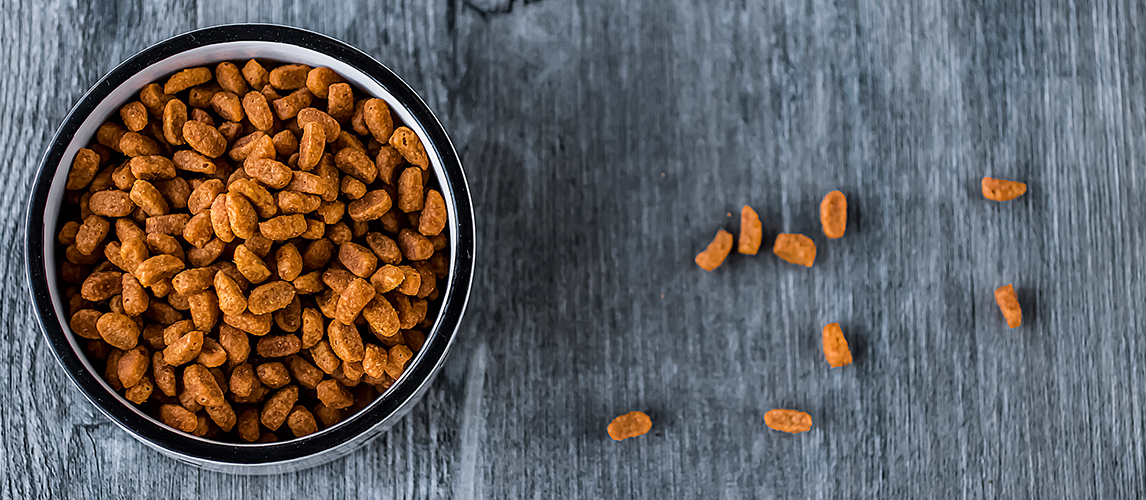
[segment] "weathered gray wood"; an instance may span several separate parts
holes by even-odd
[[[261,498],[1133,498],[1146,495],[1143,402],[1143,217],[1146,12],[1135,0],[967,1],[405,0],[332,6],[286,0],[206,2],[88,2],[0,0],[0,159],[0,271],[4,276],[0,319],[0,497]],[[242,21],[280,22],[315,29],[359,46],[404,76],[440,115],[467,165],[479,220],[479,263],[469,317],[451,364],[412,414],[370,447],[331,465],[282,477],[233,477],[198,471],[149,451],[100,416],[63,377],[36,329],[22,278],[21,220],[30,176],[50,135],[79,96],[113,65],[151,43],[195,27]],[[734,256],[714,274],[696,269],[691,259],[745,202],[759,209],[769,236],[785,230],[813,235],[820,248],[814,269],[795,268],[765,252],[754,258]],[[846,192],[853,211],[847,236],[828,243],[818,232],[817,201],[832,188]],[[839,321],[858,352],[854,366],[829,371],[819,352],[819,328]],[[761,414],[771,407],[797,407],[813,413],[815,430],[795,437],[765,429]],[[978,179],[986,174],[1027,180],[1031,192],[1011,204],[986,203],[978,194]],[[615,444],[603,432],[613,415],[643,409],[655,419],[652,434]],[[1024,306],[1024,327],[1008,331],[993,302],[992,289],[1013,281]]]

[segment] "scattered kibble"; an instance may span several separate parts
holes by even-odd
[[[1009,328],[1016,328],[1021,326],[1022,314],[1018,300],[1012,284],[1008,284],[995,290],[994,294],[1000,310],[1007,322]]]
[[[841,237],[845,234],[847,219],[847,203],[845,195],[837,189],[828,193],[823,199],[820,206],[820,217],[824,235],[831,239],[836,239]]]
[[[696,264],[706,271],[713,271],[721,265],[731,250],[733,243],[733,238],[731,234],[721,228],[707,248],[695,257]]]
[[[628,438],[640,436],[649,432],[653,426],[650,417],[644,413],[639,411],[633,411],[616,417],[608,426],[606,431],[613,440],[620,441]]]
[[[762,224],[757,213],[752,207],[745,205],[741,211],[741,222],[739,239],[738,244],[738,253],[748,255],[756,255],[761,244],[762,236]]]
[[[835,368],[845,366],[852,363],[852,356],[847,342],[838,323],[831,323],[824,327],[822,333],[822,345],[825,358],[831,367]]]
[[[790,263],[809,267],[813,266],[816,254],[816,248],[814,243],[809,237],[799,234],[783,233],[777,236],[774,245],[773,252],[782,259]]]
[[[984,177],[981,183],[983,196],[990,200],[1002,202],[1012,200],[1026,193],[1027,185],[1021,182]]]
[[[773,409],[766,412],[764,416],[765,424],[773,430],[790,433],[799,433],[809,431],[812,426],[812,418],[808,413],[792,409]]]

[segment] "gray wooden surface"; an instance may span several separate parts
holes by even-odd
[[[4,274],[0,319],[0,493],[1,498],[1135,498],[1146,494],[1144,316],[1143,162],[1146,157],[1146,8],[1135,0],[543,0],[386,0],[327,7],[286,0],[131,2],[0,0],[0,273]],[[451,133],[467,168],[479,221],[478,269],[470,309],[455,355],[423,402],[386,436],[344,460],[304,472],[273,477],[235,477],[203,472],[153,453],[103,418],[64,377],[36,328],[23,281],[21,222],[31,174],[52,132],[83,92],[114,65],[147,45],[193,28],[242,21],[278,22],[309,28],[346,40],[390,66],[423,95]],[[693,265],[692,258],[745,202],[760,211],[767,234],[788,231],[814,235],[820,253],[812,270],[784,264],[766,251],[754,258],[735,257],[711,275]],[[846,237],[829,243],[818,233],[818,199],[833,188],[847,193],[852,212]],[[856,351],[855,365],[829,371],[819,351],[819,328],[838,320]],[[814,430],[794,437],[769,431],[761,416],[772,407],[797,407],[814,415]],[[604,434],[610,418],[635,408],[653,416],[653,433],[617,444]],[[983,174],[1026,180],[1031,191],[1016,202],[995,205],[978,196]],[[1008,330],[992,299],[993,288],[1013,281],[1025,311],[1022,329]]]

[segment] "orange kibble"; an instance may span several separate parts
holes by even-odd
[[[809,237],[799,234],[783,233],[778,235],[775,241],[773,251],[777,256],[790,263],[809,267],[813,266],[816,254],[816,248],[814,243]]]
[[[638,411],[633,411],[616,417],[608,426],[606,431],[613,440],[620,441],[629,438],[643,435],[647,433],[651,430],[652,424],[650,417],[645,413]]]
[[[811,429],[812,423],[812,418],[808,413],[791,409],[773,409],[766,412],[764,416],[764,420],[766,425],[774,430],[791,433],[796,433],[805,432]]]
[[[1012,200],[1022,195],[1026,192],[1027,188],[1026,184],[1021,182],[984,177],[981,183],[983,196],[990,200],[1002,202]]]
[[[847,342],[838,323],[831,323],[824,327],[822,333],[822,345],[825,357],[831,367],[841,367],[852,363],[852,356]]]
[[[739,239],[738,244],[738,252],[747,255],[756,255],[761,244],[762,236],[762,224],[756,211],[746,204],[741,211],[741,222]]]
[[[1006,320],[1009,328],[1016,328],[1021,326],[1022,314],[1018,300],[1012,284],[1008,284],[995,290],[994,295],[1001,312]]]
[[[845,195],[837,189],[826,194],[820,205],[820,217],[824,233],[828,238],[833,239],[839,238],[843,236],[846,228],[847,216],[847,203]]]
[[[708,247],[694,258],[696,264],[707,271],[713,271],[721,265],[731,250],[733,242],[732,234],[722,229],[720,229]]]

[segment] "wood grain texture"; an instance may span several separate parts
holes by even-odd
[[[911,1],[809,0],[401,0],[328,6],[288,0],[113,2],[0,0],[0,159],[0,272],[5,276],[0,311],[0,419],[0,498],[1134,498],[1146,495],[1144,322],[1142,168],[1146,155],[1146,8],[1134,0]],[[193,28],[249,20],[311,28],[350,42],[391,67],[421,93],[450,131],[469,174],[480,236],[474,294],[456,353],[425,399],[389,433],[346,459],[300,473],[268,477],[234,477],[199,471],[153,453],[106,420],[65,380],[36,328],[23,280],[21,230],[29,179],[52,132],[83,92],[114,65],[147,45]],[[735,231],[737,210],[746,202],[761,212],[768,249],[776,232],[808,233],[820,247],[814,269],[792,267],[766,252],[751,258],[733,255],[717,272],[704,273],[691,262],[720,226]],[[828,242],[819,232],[817,203],[832,188],[848,194],[851,213],[846,237]],[[855,352],[855,365],[830,371],[819,352],[820,328],[839,321]],[[784,436],[764,428],[762,414],[775,406],[810,411],[816,424],[810,433]],[[653,433],[617,444],[604,434],[611,418],[636,408],[653,416]],[[1031,191],[1015,202],[997,205],[978,196],[983,175],[1025,180]],[[1013,282],[1024,309],[1024,326],[1009,331],[993,302],[992,290]]]

